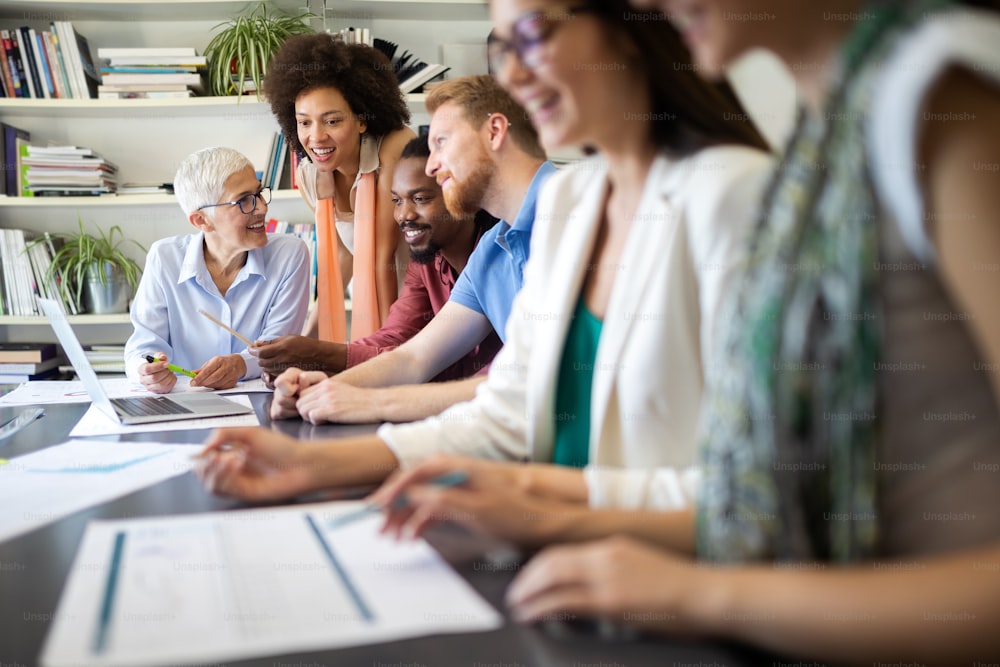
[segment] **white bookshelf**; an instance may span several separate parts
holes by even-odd
[[[259,170],[265,166],[273,133],[279,130],[268,105],[252,96],[146,100],[0,99],[0,121],[31,132],[32,143],[88,146],[119,166],[119,182],[170,182],[180,160],[198,148],[224,144],[244,152]],[[202,53],[219,23],[253,6],[252,0],[0,0],[0,27],[26,26],[48,31],[50,21],[69,21],[88,39],[94,55],[99,47],[192,46]],[[335,31],[350,25],[370,28],[373,35],[393,41],[425,61],[440,61],[440,43],[484,41],[489,29],[486,0],[450,0],[413,2],[406,0],[270,0],[268,6],[295,15],[307,9],[317,15],[312,27]],[[148,247],[154,240],[192,231],[173,195],[111,195],[92,197],[0,197],[0,227],[55,233],[75,231],[80,217],[87,227],[119,225],[128,236]],[[128,333],[128,316],[80,315],[71,319],[84,342],[121,342]],[[51,340],[51,332],[43,319],[0,316],[0,340]],[[276,190],[269,206],[269,217],[296,222],[312,221],[312,213],[295,190]],[[408,95],[413,128],[428,122],[423,95]],[[133,257],[143,264],[144,258],[135,248]]]

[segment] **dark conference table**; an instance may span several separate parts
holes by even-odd
[[[643,667],[728,666],[770,664],[772,660],[742,647],[659,639],[607,637],[587,623],[553,622],[540,626],[525,626],[506,620],[501,628],[492,632],[433,636],[344,649],[265,657],[225,664],[285,667],[364,665],[371,667],[465,666],[470,667],[527,667],[570,664],[576,667]],[[209,495],[194,474],[188,473],[77,513],[0,544],[0,663],[3,667],[36,665],[73,558],[89,520],[192,513],[246,508],[246,504]],[[484,557],[483,541],[454,528],[440,527],[427,536],[433,547],[492,605],[506,615],[502,600],[506,587],[516,573],[518,562]],[[0,443],[0,458],[11,458],[62,442],[90,404],[44,405],[46,415]],[[314,426],[294,419],[270,425],[278,431],[303,438],[344,436],[373,431],[371,426]],[[201,443],[209,432],[205,429],[110,436],[121,440]],[[267,416],[270,394],[250,394],[261,424],[270,424]],[[5,406],[4,413],[19,409]]]

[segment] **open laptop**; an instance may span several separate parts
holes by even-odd
[[[244,414],[254,412],[250,408],[210,393],[191,392],[166,395],[139,396],[123,398],[109,398],[87,357],[60,304],[52,299],[38,298],[39,303],[72,365],[94,404],[100,411],[125,425]]]

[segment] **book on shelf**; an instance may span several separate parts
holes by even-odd
[[[40,31],[38,34],[40,45],[44,51],[53,88],[53,97],[58,98],[68,98],[69,96],[65,84],[65,80],[62,70],[62,61],[58,53],[57,47],[54,35],[48,31]]]
[[[192,47],[99,47],[97,51],[98,58],[111,59],[111,58],[154,57],[166,57],[170,58],[179,57],[192,57],[197,55],[196,49]]]
[[[100,344],[84,345],[84,354],[96,373],[112,373],[121,374],[125,373],[124,350],[125,346],[121,344],[106,345]],[[59,372],[74,372],[71,365],[59,365]]]
[[[40,54],[37,38],[37,33],[33,28],[21,27],[22,35],[22,41],[26,46],[26,50],[30,59],[30,64],[35,85],[38,92],[38,97],[47,99],[53,97],[50,85],[50,80],[46,80],[45,69],[45,63]]]
[[[117,165],[104,159],[91,149],[73,146],[42,146],[24,145],[21,152],[21,191],[24,196],[33,196],[41,194],[98,194],[115,191],[117,185],[116,181]]]
[[[433,79],[445,73],[450,68],[441,64],[425,64],[422,68],[415,72],[404,80],[400,82],[400,89],[404,94],[415,92],[424,85]]]
[[[98,49],[98,59],[102,68],[153,67],[169,67],[202,68],[207,66],[207,56],[192,55],[188,56],[158,56],[154,55],[140,56],[117,56],[109,57],[102,55],[104,49]]]
[[[61,47],[65,46],[65,52],[69,57],[70,80],[74,98],[93,98],[97,96],[97,87],[101,82],[101,77],[97,70],[89,45],[89,40],[76,29],[70,21],[53,21]]]
[[[284,172],[284,163],[286,162],[288,154],[288,146],[281,132],[275,132],[268,155],[268,160],[262,175],[261,180],[262,187],[268,187],[274,190],[278,189],[280,185],[281,177]]]
[[[428,81],[446,72],[450,68],[441,64],[428,64],[418,59],[411,53],[405,50],[401,53],[397,53],[399,48],[397,44],[387,40],[375,38],[372,45],[388,57],[400,86],[401,91],[405,94],[415,92]]]
[[[172,183],[141,183],[132,182],[119,185],[116,194],[122,195],[141,194],[173,194],[173,187]]]
[[[2,73],[6,95],[11,98],[19,97],[23,97],[23,93],[20,88],[20,80],[17,74],[16,67],[11,50],[12,48],[10,37],[10,33],[8,29],[2,29],[0,32],[0,62],[0,70]]]
[[[145,91],[141,90],[133,91],[98,91],[98,99],[185,99],[194,96],[194,90],[186,89],[183,91]]]
[[[201,92],[205,89],[202,76],[199,72],[151,73],[127,73],[114,72],[101,75],[101,84],[106,85],[182,84],[197,92]],[[95,87],[95,96],[98,91]]]
[[[6,362],[0,361],[0,374],[18,374],[33,375],[45,372],[58,367],[63,360],[60,355],[57,355],[38,362]]]
[[[0,363],[40,363],[46,360],[56,358],[58,353],[58,348],[55,343],[35,342],[1,342],[0,347]]]
[[[60,372],[58,367],[36,374],[12,373],[4,373],[0,367],[0,384],[13,384],[39,380],[56,379]]]
[[[0,234],[0,281],[4,284],[0,296],[0,313],[17,316],[38,316],[37,296],[54,299],[63,303],[67,313],[77,314],[76,304],[69,292],[68,284],[59,273],[50,280],[49,274],[58,241],[46,233],[36,243],[29,233],[19,229],[1,229]]]
[[[35,98],[39,97],[39,93],[35,85],[35,76],[33,76],[33,70],[25,42],[20,28],[11,29],[11,39],[16,50],[15,55],[18,62],[18,67],[22,80],[22,85],[27,92],[26,97]]]

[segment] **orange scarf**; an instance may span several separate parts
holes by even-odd
[[[352,313],[350,340],[356,340],[369,336],[381,327],[375,276],[375,223],[377,188],[375,172],[360,175],[355,198]],[[319,316],[319,336],[322,341],[347,342],[347,332],[344,290],[339,263],[334,198],[330,197],[316,202],[317,264],[317,305]]]

